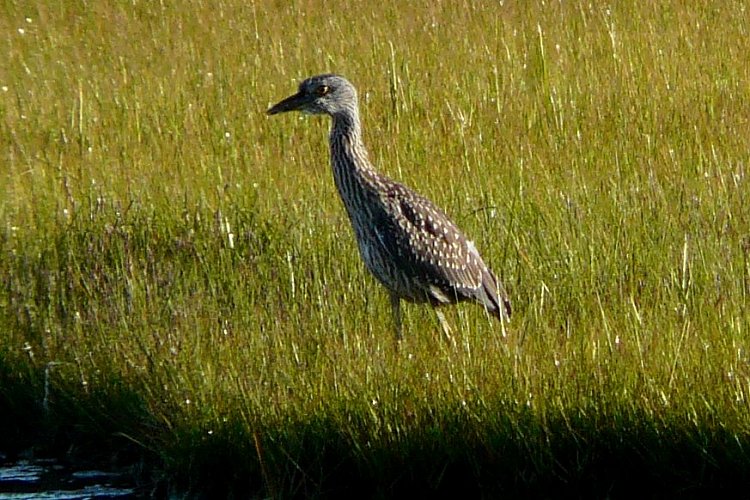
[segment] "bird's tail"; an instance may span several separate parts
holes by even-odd
[[[491,270],[485,267],[482,278],[482,290],[485,296],[483,301],[489,312],[496,316],[501,321],[510,318],[512,312],[511,303],[503,284],[497,278]]]

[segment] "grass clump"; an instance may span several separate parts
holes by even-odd
[[[581,496],[695,493],[746,484],[748,442],[750,223],[747,194],[748,41],[741,2],[643,5],[634,3],[412,4],[355,2],[349,9],[197,1],[179,8],[148,3],[56,5],[12,1],[0,11],[6,57],[0,64],[0,141],[5,168],[0,174],[0,411],[4,433],[0,447],[13,453],[32,446],[39,451],[144,465],[144,491],[283,496],[336,496],[362,490],[377,495],[450,492],[474,496],[575,494]],[[322,120],[264,119],[266,106],[293,91],[297,79],[328,71],[343,73],[359,87],[370,156],[384,171],[425,193],[455,217],[508,285],[516,311],[505,338],[477,307],[460,306],[445,311],[456,332],[456,346],[445,343],[429,310],[407,307],[404,343],[394,349],[387,298],[364,270],[330,177]]]

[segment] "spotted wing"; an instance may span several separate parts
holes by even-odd
[[[414,280],[423,283],[426,293],[435,301],[441,303],[453,302],[467,298],[477,300],[500,318],[503,313],[510,315],[510,303],[503,287],[491,271],[486,266],[474,245],[448,217],[445,213],[427,199],[394,182],[387,191],[388,195],[389,212],[396,215],[396,235],[392,242],[395,251],[407,264]]]

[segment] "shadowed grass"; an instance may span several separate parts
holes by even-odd
[[[0,174],[0,398],[5,450],[28,448],[100,460],[143,461],[144,491],[246,496],[342,496],[365,490],[375,496],[446,492],[473,496],[691,494],[747,483],[749,365],[750,215],[748,200],[748,39],[742,2],[603,6],[585,3],[354,4],[342,10],[324,4],[273,6],[252,2],[193,2],[180,8],[146,3],[42,5],[15,1],[0,8],[5,58],[0,64],[0,143],[5,167]],[[406,308],[404,343],[394,347],[387,297],[364,269],[329,175],[324,119],[264,118],[267,105],[293,91],[299,78],[326,71],[345,73],[360,89],[366,139],[374,164],[437,201],[460,223],[508,286],[516,311],[505,338],[480,308],[464,305],[444,310],[456,331],[456,346],[444,342],[431,311],[415,306]]]

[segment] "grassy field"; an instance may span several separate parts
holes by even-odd
[[[144,493],[226,496],[329,497],[358,493],[379,497],[418,492],[487,496],[626,496],[633,493],[694,495],[750,483],[750,41],[746,2],[432,2],[259,2],[234,0],[177,2],[7,2],[0,7],[0,275],[0,428],[0,451],[11,454],[27,449],[107,464],[136,464]],[[455,346],[444,341],[434,314],[426,307],[406,306],[403,344],[395,347],[387,296],[362,266],[328,166],[327,119],[286,115],[269,119],[263,112],[309,75],[332,71],[345,75],[359,87],[367,145],[378,168],[435,200],[462,226],[506,284],[516,311],[505,337],[477,306],[463,305],[444,310],[457,335]]]

